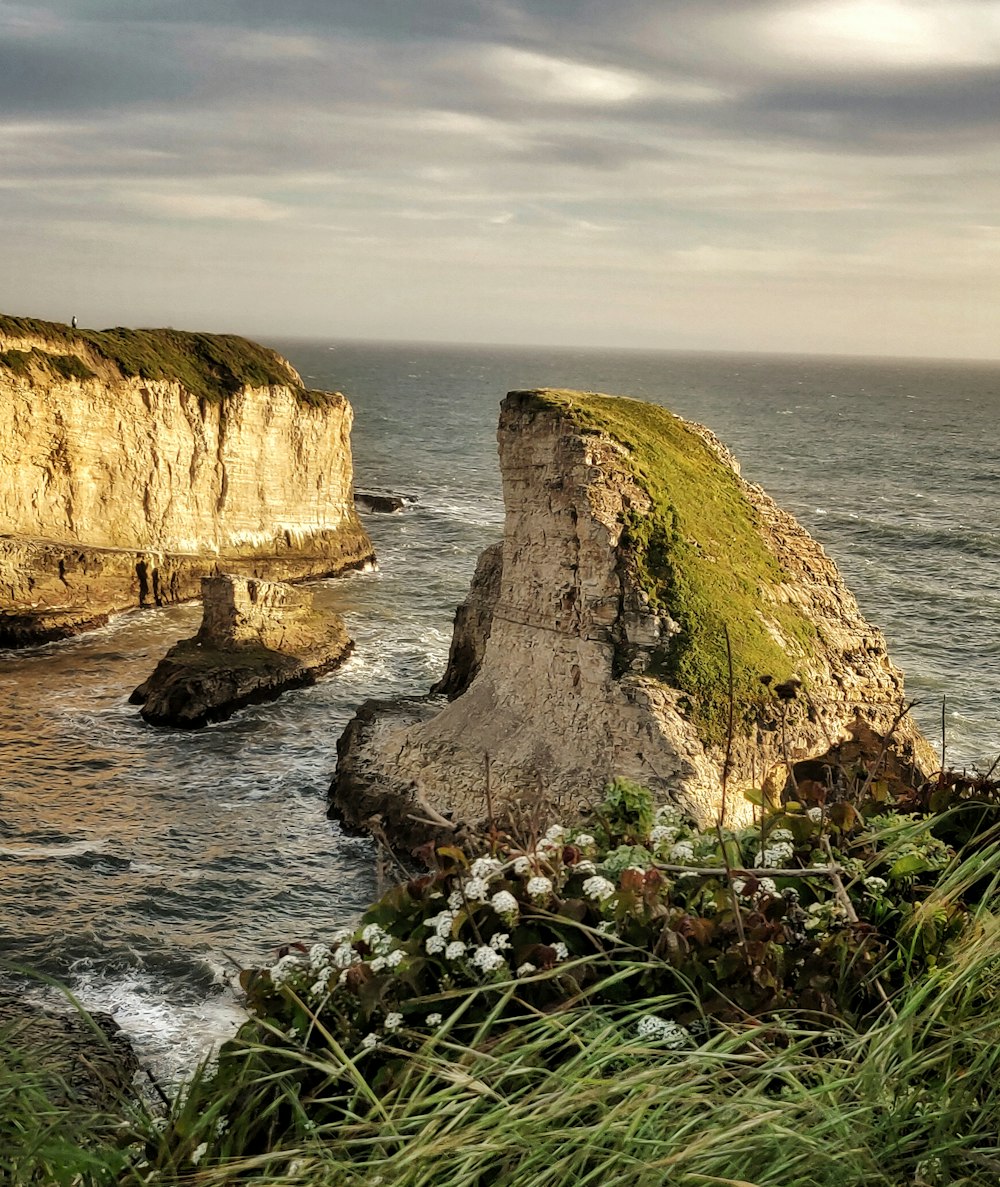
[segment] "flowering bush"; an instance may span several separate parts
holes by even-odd
[[[274,1042],[321,1046],[334,1043],[356,1058],[376,1087],[391,1080],[393,1062],[438,1032],[468,1041],[479,1032],[581,1000],[612,1005],[683,991],[672,1017],[646,1018],[641,1037],[667,1051],[692,1041],[690,1030],[741,1021],[789,1006],[858,1020],[897,986],[932,964],[961,929],[965,916],[960,900],[928,905],[937,877],[955,858],[920,815],[886,813],[884,804],[842,812],[790,804],[746,830],[700,829],[673,806],[655,809],[648,791],[616,779],[587,830],[557,825],[526,843],[496,843],[492,852],[472,859],[454,847],[437,848],[432,870],[392,889],[365,913],[358,927],[335,934],[328,943],[287,951],[272,968],[244,975],[249,1003]]]

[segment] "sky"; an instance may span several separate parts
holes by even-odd
[[[0,311],[89,325],[165,325],[254,335],[989,358],[1000,358],[1000,2],[993,0],[17,0],[0,1]]]

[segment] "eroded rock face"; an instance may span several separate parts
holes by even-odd
[[[171,648],[148,679],[131,694],[130,703],[141,704],[141,716],[151,724],[193,729],[226,718],[245,705],[275,698],[288,689],[313,684],[319,675],[339,665],[354,646],[339,615],[316,613],[309,591],[284,584],[222,575],[202,579],[203,621],[198,633]]]
[[[467,598],[456,610],[451,644],[445,674],[431,689],[431,695],[446,695],[451,701],[466,691],[481,668],[492,625],[494,612],[500,593],[503,557],[503,543],[499,542],[484,550],[479,558]]]
[[[251,358],[250,381],[205,395],[188,365],[183,336],[175,355],[179,378],[144,379],[130,374],[83,338],[74,338],[68,328],[41,323],[29,334],[9,322],[0,335],[0,647],[57,639],[103,622],[112,611],[197,597],[203,575],[224,571],[285,581],[332,575],[372,560],[373,550],[354,509],[350,441],[352,407],[339,393],[307,393],[292,366],[272,352],[237,339],[186,336],[199,344],[243,351]],[[122,331],[112,340],[127,350],[143,346],[143,332]]]
[[[648,405],[579,393],[514,392],[503,403],[498,436],[506,516],[499,587],[481,665],[470,686],[452,701],[366,706],[344,735],[332,795],[333,811],[355,826],[374,818],[400,844],[419,841],[435,831],[426,822],[436,816],[477,826],[486,820],[485,769],[488,762],[495,813],[519,799],[541,800],[562,817],[596,797],[605,781],[619,774],[649,786],[660,800],[676,802],[702,823],[717,819],[722,807],[723,769],[729,751],[726,816],[736,822],[751,812],[742,791],[765,784],[780,791],[796,763],[818,758],[857,737],[867,738],[867,757],[874,760],[884,741],[904,772],[932,760],[926,744],[902,709],[903,679],[888,657],[883,636],[865,621],[832,563],[815,541],[762,491],[741,479],[729,453],[705,430]],[[718,688],[706,695],[704,672],[718,669],[725,697],[725,638],[711,638],[717,624],[694,621],[696,579],[717,584],[740,680],[741,699],[731,740],[719,726]],[[663,469],[659,480],[646,481],[654,462]]]

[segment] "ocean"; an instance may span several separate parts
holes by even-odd
[[[146,726],[126,699],[171,643],[193,631],[201,615],[194,605],[132,612],[89,635],[27,651],[0,653],[0,976],[43,1002],[59,995],[47,978],[66,984],[86,1007],[111,1011],[159,1077],[174,1081],[242,1018],[233,980],[238,965],[267,963],[283,943],[321,939],[356,915],[376,891],[376,854],[367,839],[346,836],[324,814],[337,737],[363,699],[424,692],[444,668],[455,605],[464,597],[479,552],[503,533],[495,434],[499,401],[513,387],[571,387],[642,397],[709,425],[739,457],[744,473],[800,519],[836,560],[867,617],[886,632],[894,661],[904,669],[916,717],[937,747],[944,727],[949,763],[989,766],[1000,753],[1000,640],[1000,457],[994,437],[1000,406],[1000,364],[273,340],[313,387],[343,390],[355,405],[354,460],[358,488],[412,495],[418,500],[402,515],[364,515],[379,558],[378,570],[315,584],[317,602],[343,612],[357,642],[348,664],[317,684],[195,733],[173,733]]]

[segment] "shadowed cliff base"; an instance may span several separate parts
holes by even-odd
[[[759,488],[743,480],[733,458],[708,430],[641,401],[588,393],[543,390],[510,393],[503,403],[498,434],[506,513],[501,572],[491,595],[487,559],[459,616],[451,666],[436,690],[460,689],[477,648],[482,660],[469,686],[451,701],[364,706],[340,743],[331,810],[351,826],[382,828],[397,845],[419,843],[448,823],[480,827],[528,802],[555,812],[591,799],[617,774],[641,783],[701,821],[714,820],[723,809],[734,821],[751,811],[743,792],[778,797],[795,779],[795,764],[836,754],[850,739],[861,740],[864,759],[882,774],[908,781],[934,765],[934,756],[906,712],[902,676],[889,660],[883,636],[863,618],[835,567],[818,544]],[[479,622],[475,647],[463,636],[470,618]],[[833,782],[840,777],[832,760],[824,766]]]
[[[153,330],[85,331],[29,319],[0,317],[0,445],[9,459],[0,470],[0,646],[20,646],[62,638],[100,624],[118,610],[196,598],[201,576],[226,571],[287,581],[330,576],[372,561],[375,554],[354,508],[350,433],[354,413],[342,393],[307,393],[294,367],[273,351],[236,337]]]

